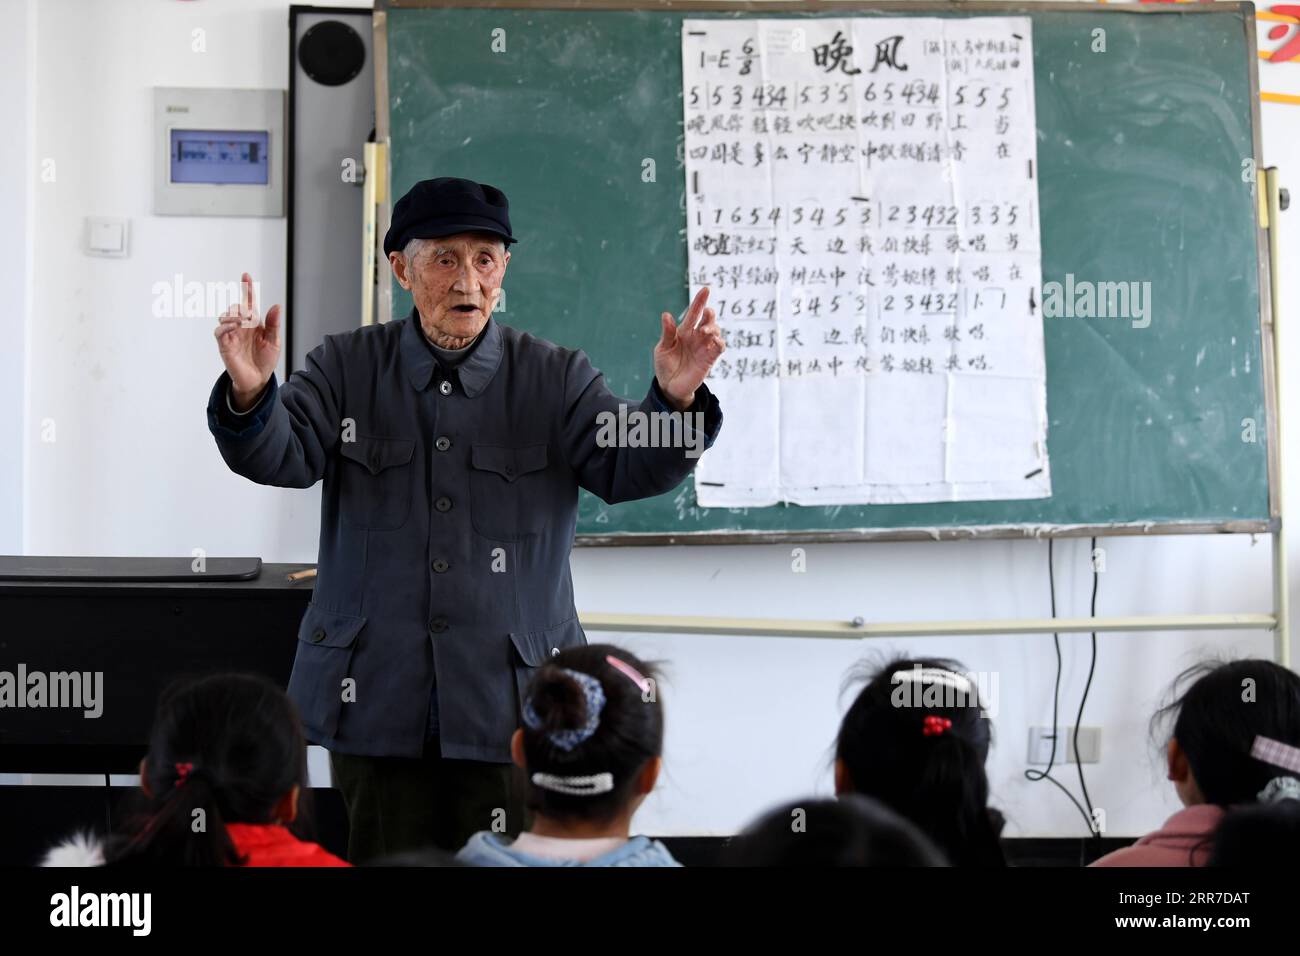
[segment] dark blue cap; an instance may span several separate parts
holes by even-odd
[[[390,227],[385,237],[383,247],[386,254],[402,250],[411,239],[440,237],[472,231],[489,232],[500,237],[508,244],[515,242],[509,222],[507,198],[502,191],[493,186],[455,177],[441,177],[416,183],[394,206]]]

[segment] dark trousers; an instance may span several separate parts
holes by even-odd
[[[512,765],[442,758],[434,741],[427,747],[423,758],[373,757],[329,752],[334,787],[342,792],[349,820],[348,860],[354,864],[370,862],[389,855],[434,847],[455,854],[477,830],[492,830],[516,836],[525,827],[522,772]]]

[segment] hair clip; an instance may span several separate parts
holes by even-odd
[[[1250,752],[1251,756],[1264,762],[1300,774],[1300,748],[1263,736],[1257,735],[1254,739]]]
[[[606,655],[606,662],[633,681],[643,694],[649,693],[652,686],[651,681],[639,673],[636,669],[626,662],[612,655]]]
[[[587,795],[597,795],[610,792],[614,789],[613,775],[607,772],[591,775],[567,777],[538,772],[531,775],[532,783],[540,788],[559,793],[582,796]]]
[[[546,739],[561,750],[570,751],[591,737],[599,725],[600,714],[606,702],[605,694],[598,679],[590,675],[565,668],[557,668],[560,672],[576,681],[584,693],[585,721],[581,727],[552,730],[545,732]],[[530,729],[541,732],[544,724],[536,712],[531,697],[524,701],[522,712],[523,723]]]
[[[952,719],[937,715],[927,715],[923,718],[922,725],[922,734],[925,736],[939,736],[952,727]]]
[[[920,684],[939,684],[949,687],[966,694],[974,694],[974,688],[971,682],[967,677],[949,670],[938,668],[926,668],[916,665],[910,669],[894,671],[891,675],[891,684],[897,684],[903,682],[914,682]]]

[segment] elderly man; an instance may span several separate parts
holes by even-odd
[[[510,737],[519,722],[520,696],[535,668],[563,649],[586,643],[575,609],[569,563],[580,486],[613,503],[662,494],[682,481],[721,428],[721,410],[703,380],[725,346],[703,289],[679,324],[665,311],[653,357],[654,380],[645,398],[632,408],[611,393],[584,353],[563,348],[493,320],[513,242],[505,194],[491,186],[454,177],[422,181],[397,203],[384,247],[399,285],[411,292],[416,306],[406,319],[327,337],[282,387],[273,375],[280,353],[280,308],[274,305],[261,321],[246,274],[244,301],[221,317],[215,332],[225,370],[211,392],[208,425],[230,470],[261,484],[307,488],[323,478],[318,576],[312,601],[302,621],[290,686],[309,739],[330,749],[332,773],[349,809],[352,861],[432,844],[454,851],[477,829],[517,832],[523,824],[522,785],[510,766]],[[674,443],[633,441],[605,426],[615,417],[677,423]]]

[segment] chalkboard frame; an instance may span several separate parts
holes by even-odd
[[[804,543],[1029,538],[1191,534],[1277,534],[1281,528],[1278,470],[1278,421],[1273,308],[1270,277],[1271,266],[1262,189],[1257,189],[1258,207],[1255,232],[1261,351],[1265,417],[1268,518],[1218,522],[1196,521],[1141,521],[1067,525],[1051,523],[772,531],[631,532],[575,535],[575,546],[624,546]],[[1082,3],[1003,0],[883,0],[877,3],[848,0],[787,0],[720,2],[716,0],[375,0],[374,17],[376,64],[376,136],[379,142],[390,143],[387,24],[386,12],[391,9],[502,9],[682,12],[779,13],[841,11],[848,15],[859,12],[1019,14],[1050,12],[1080,13]],[[1258,175],[1262,144],[1255,6],[1253,2],[1217,2],[1213,4],[1158,3],[1111,6],[1100,4],[1088,11],[1104,17],[1135,15],[1239,15],[1244,25],[1250,98],[1251,141]],[[385,294],[388,285],[381,280],[380,322],[391,319],[391,294]],[[378,236],[386,229],[393,200],[390,192],[381,206]],[[391,183],[391,150],[386,181]]]

